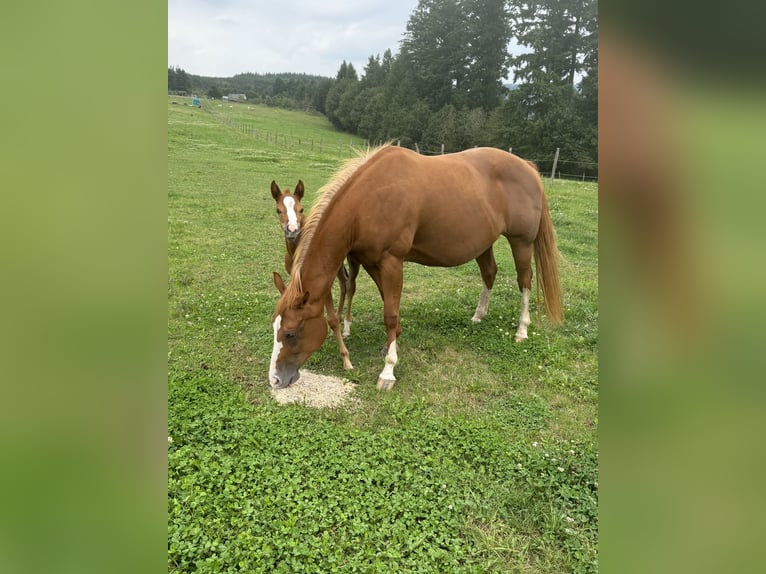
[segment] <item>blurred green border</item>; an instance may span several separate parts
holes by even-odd
[[[74,2],[15,3],[5,6],[0,21],[0,58],[4,81],[0,118],[4,142],[1,167],[0,251],[2,255],[4,309],[0,341],[3,390],[0,412],[0,508],[0,569],[10,572],[143,572],[165,568],[166,538],[166,105],[167,4],[152,2]]]
[[[4,145],[0,164],[3,321],[0,336],[3,399],[0,403],[0,570],[18,572],[139,572],[166,568],[166,380],[166,104],[167,4],[75,2],[8,3],[0,20],[0,64],[4,77],[0,122]],[[707,175],[695,227],[706,246],[711,233],[724,238],[713,252],[702,251],[704,275],[720,298],[699,310],[708,316],[710,342],[689,354],[644,361],[636,372],[610,352],[609,338],[625,341],[620,312],[625,293],[610,292],[609,259],[602,259],[601,454],[601,565],[607,572],[755,571],[763,562],[760,521],[765,505],[760,482],[763,475],[763,259],[761,151],[764,117],[757,70],[736,60],[758,36],[736,32],[723,41],[712,32],[727,25],[700,28],[697,40],[718,42],[718,62],[732,60],[723,80],[714,71],[688,94],[692,117],[680,136],[696,136],[695,125],[710,128],[708,146],[690,164],[691,172]],[[697,25],[696,5],[680,3],[686,34]],[[761,22],[743,13],[736,22]],[[650,19],[666,16],[665,7]]]

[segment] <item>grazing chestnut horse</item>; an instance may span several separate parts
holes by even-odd
[[[300,234],[304,221],[304,209],[301,202],[305,191],[303,181],[299,180],[293,193],[288,189],[280,190],[275,181],[271,181],[271,193],[277,204],[276,210],[280,220],[280,224],[284,232],[286,247],[284,263],[286,271],[290,274],[293,264],[293,259],[299,242]],[[337,339],[341,356],[346,369],[352,369],[353,367],[339,327],[339,322],[335,313],[331,293],[327,293],[326,303],[327,311],[329,323]],[[340,301],[338,315],[340,315],[346,290],[347,275],[342,265],[337,274],[340,286]],[[349,316],[350,314],[350,297],[349,299]]]
[[[280,220],[280,224],[284,232],[286,245],[285,266],[287,273],[291,272],[293,259],[300,237],[300,232],[304,223],[304,209],[301,202],[305,192],[304,184],[300,179],[293,192],[286,188],[282,191],[274,180],[271,184],[271,193],[276,202],[276,210]],[[349,268],[348,273],[343,265],[339,269],[337,275],[339,287],[339,301],[337,313],[339,319],[343,314],[344,302],[348,299],[344,321],[344,329],[342,334],[344,338],[349,336],[352,322],[351,311],[352,302],[356,289],[356,280],[359,270],[359,263],[349,258],[348,262]]]
[[[334,177],[317,202],[303,230],[288,288],[275,273],[274,281],[281,294],[273,316],[274,343],[269,374],[270,386],[281,389],[299,378],[299,369],[324,340],[327,329],[321,308],[338,269],[348,253],[362,265],[376,283],[384,302],[384,321],[387,333],[385,365],[377,381],[377,389],[391,390],[395,382],[394,369],[398,359],[397,338],[402,331],[399,316],[404,261],[443,267],[457,266],[474,259],[478,262],[484,284],[473,319],[478,322],[485,316],[497,269],[492,248],[495,241],[502,234],[510,243],[522,298],[519,324],[515,338],[520,342],[527,338],[533,252],[549,320],[555,325],[564,321],[556,262],[558,254],[549,210],[539,174],[526,160],[495,148],[476,148],[458,153],[428,157],[403,148],[385,145],[349,161]]]

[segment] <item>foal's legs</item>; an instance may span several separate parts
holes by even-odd
[[[352,302],[356,288],[356,279],[359,272],[360,264],[354,259],[349,257],[347,260],[348,264],[347,289],[346,288],[347,304],[344,322],[343,337],[347,337],[350,336],[350,329],[352,321],[351,312]],[[339,317],[342,315],[339,312]]]
[[[383,370],[380,374],[377,384],[377,390],[388,390],[392,389],[396,381],[393,370],[398,361],[397,346],[397,338],[401,331],[401,325],[399,319],[399,311],[403,280],[403,261],[394,257],[390,257],[383,260],[379,267],[364,266],[378,287],[384,302],[384,321],[387,333],[385,365]]]
[[[511,247],[516,269],[518,286],[521,292],[522,298],[519,319],[519,325],[515,337],[515,342],[520,342],[528,338],[527,330],[530,323],[529,303],[531,286],[532,273],[531,260],[532,262],[533,243],[519,238],[508,238]]]
[[[484,284],[475,313],[471,320],[474,322],[479,322],[487,315],[490,294],[494,283],[497,271],[497,266],[494,257],[492,246],[475,259],[479,266]]]
[[[349,353],[341,335],[339,321],[335,311],[331,292],[329,292],[325,300],[325,308],[329,324],[336,338],[345,369],[353,369],[352,363],[350,362]]]
[[[337,316],[339,320],[342,315],[344,303],[347,293],[348,278],[348,274],[345,268],[345,265],[341,265],[337,273],[337,276],[339,288],[339,301],[337,311]]]

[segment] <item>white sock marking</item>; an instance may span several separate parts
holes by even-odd
[[[384,380],[395,381],[396,379],[393,372],[394,368],[398,361],[397,348],[397,344],[394,340],[389,346],[387,354],[385,358],[385,365],[383,370],[380,374],[379,378]]]
[[[525,287],[522,291],[522,301],[520,313],[519,326],[515,338],[517,342],[528,338],[527,329],[531,321],[529,311],[530,290]]]
[[[488,309],[488,304],[491,291],[485,284],[482,290],[478,304],[474,315],[472,318],[472,322],[479,322],[486,316]]]
[[[271,386],[273,387],[277,384],[276,373],[276,362],[280,351],[282,347],[282,343],[278,342],[277,337],[278,332],[281,326],[282,316],[278,315],[273,324],[274,340],[274,344],[271,359],[269,373],[269,381]]]

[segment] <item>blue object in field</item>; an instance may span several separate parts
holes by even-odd
[[[201,107],[200,106],[200,99],[198,98],[193,98],[193,106]]]

